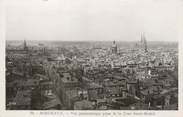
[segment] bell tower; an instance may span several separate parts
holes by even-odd
[[[112,46],[112,53],[117,54],[117,46],[115,41],[113,41]]]

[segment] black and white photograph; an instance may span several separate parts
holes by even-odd
[[[6,111],[17,110],[63,110],[99,110],[119,110],[123,111],[127,110],[162,111],[177,111],[180,109],[179,104],[180,100],[179,93],[179,83],[180,79],[179,74],[179,58],[180,20],[182,17],[183,0],[11,0],[7,0],[5,11],[5,62],[5,84],[5,101],[4,105]]]

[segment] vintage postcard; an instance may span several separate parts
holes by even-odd
[[[182,97],[183,86],[182,82],[182,50],[183,26],[183,0],[1,0],[1,22],[2,26],[0,31],[2,36],[1,41],[1,108],[0,117],[28,116],[32,117],[39,116],[61,116],[65,117],[72,116],[83,117],[88,116],[111,117],[157,117],[161,116],[174,117],[179,117],[183,116],[183,110],[182,106],[183,102]]]

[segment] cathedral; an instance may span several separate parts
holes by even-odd
[[[140,42],[136,43],[135,47],[138,48],[139,48],[143,49],[146,54],[148,51],[147,46],[147,42],[145,36],[145,34],[143,33],[141,34],[141,38]]]

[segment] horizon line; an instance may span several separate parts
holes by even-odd
[[[53,41],[68,42],[110,42],[114,41],[119,42],[138,42],[141,40],[29,40],[31,39],[25,40],[27,39],[13,40],[7,39],[4,41],[25,41],[23,40],[28,41]],[[148,40],[150,41],[146,40],[148,42],[177,42],[177,43],[180,41],[174,40],[173,41],[167,40],[169,41],[161,40],[163,41],[159,40]]]

